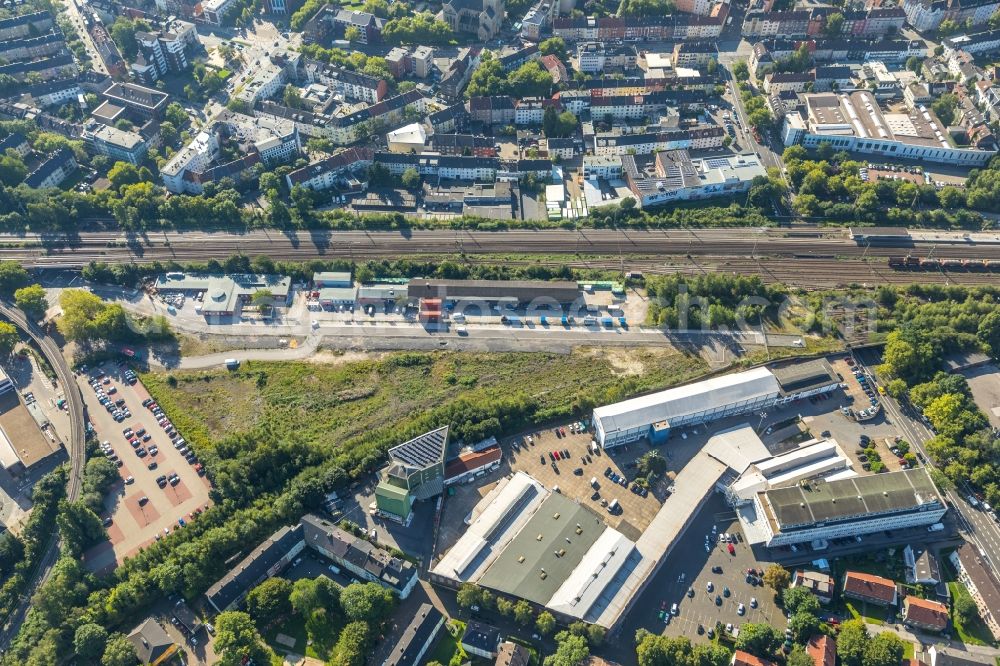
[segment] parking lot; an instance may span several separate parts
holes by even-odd
[[[975,402],[986,416],[991,426],[1000,430],[1000,370],[994,363],[963,371]]]
[[[161,427],[152,412],[142,403],[151,397],[138,380],[132,385],[126,379],[127,368],[112,363],[78,374],[78,379],[102,452],[116,462],[122,481],[116,485],[105,499],[105,517],[109,541],[96,546],[84,556],[88,566],[95,571],[107,571],[141,548],[179,528],[208,506],[210,485],[206,477],[199,475],[194,463],[185,458],[183,438],[177,433],[171,439],[168,421]],[[115,408],[129,411],[131,416],[122,415],[120,422],[99,402],[102,395],[115,402]]]
[[[630,640],[638,628],[673,636],[686,636],[695,641],[708,641],[708,630],[718,623],[737,626],[750,622],[763,622],[779,628],[784,627],[784,619],[774,600],[773,590],[747,582],[747,570],[752,568],[760,571],[768,566],[767,562],[758,561],[740,535],[731,556],[727,544],[719,543],[719,534],[739,535],[739,527],[732,509],[726,504],[722,495],[714,492],[680,540],[674,547],[661,568],[639,599],[620,634],[622,640]],[[677,615],[671,615],[672,604],[677,604]],[[709,553],[705,550],[706,536],[709,543]],[[743,614],[738,613],[740,603],[744,606]],[[753,599],[757,608],[750,607]],[[707,591],[711,582],[712,592]]]

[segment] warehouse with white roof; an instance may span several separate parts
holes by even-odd
[[[699,424],[768,407],[781,398],[781,387],[775,375],[768,369],[763,367],[742,372],[730,374],[597,408],[592,412],[597,442],[605,449],[647,438],[655,445],[667,439],[672,428]]]

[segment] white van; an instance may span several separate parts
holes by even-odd
[[[465,323],[466,319],[463,313],[456,313],[451,316],[452,320],[457,323]]]
[[[230,358],[225,360],[225,367],[228,369],[233,370],[239,367],[240,361],[234,358]]]

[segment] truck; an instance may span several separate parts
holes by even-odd
[[[569,318],[566,316],[562,316],[561,319],[561,324],[565,327],[569,326]]]
[[[541,316],[539,320],[541,326],[547,327],[549,325],[548,318],[545,316]]]
[[[225,360],[225,367],[230,370],[234,370],[238,368],[240,364],[239,360],[234,358],[230,358]]]
[[[588,317],[585,317],[583,322],[585,326],[593,326],[597,324],[597,320],[595,317],[591,316],[586,316]]]
[[[607,508],[608,512],[613,515],[617,513],[620,507],[618,500],[614,498],[610,503]]]
[[[603,316],[602,321],[603,326],[609,328],[613,328],[614,324],[613,318],[609,317],[604,317]]]
[[[928,526],[927,531],[932,533],[942,531],[944,530],[944,524],[940,522]]]

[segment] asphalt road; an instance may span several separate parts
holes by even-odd
[[[947,491],[945,494],[956,515],[962,536],[978,548],[981,554],[994,572],[1000,575],[1000,528],[988,514],[971,506],[965,499],[965,495],[955,491]],[[928,467],[935,467],[934,462],[925,449],[924,444],[935,435],[925,425],[910,405],[902,405],[888,394],[880,397],[883,408],[897,425],[906,440],[911,443],[924,458]],[[855,355],[860,364],[877,362],[877,352],[866,350]]]
[[[727,228],[719,229],[619,230],[604,229],[554,230],[515,230],[499,232],[448,230],[350,231],[291,231],[261,230],[243,233],[215,232],[158,232],[132,237],[112,232],[85,232],[73,237],[30,234],[0,236],[0,260],[15,260],[34,268],[78,268],[92,261],[127,263],[153,260],[187,262],[226,257],[239,252],[248,256],[266,255],[275,260],[305,260],[317,258],[364,259],[439,254],[481,255],[485,254],[628,255],[727,257],[775,257],[835,261],[845,258],[873,258],[905,255],[926,256],[933,251],[936,258],[965,258],[1000,259],[1000,244],[963,243],[958,235],[955,242],[917,243],[911,247],[862,246],[850,239],[844,229],[821,230],[817,229]]]
[[[68,442],[71,468],[67,488],[67,495],[70,501],[77,500],[81,492],[83,467],[85,462],[85,430],[83,401],[70,370],[57,344],[17,308],[0,303],[0,314],[30,336],[37,344],[54,370],[63,388],[70,416],[70,436]],[[36,571],[33,580],[23,595],[19,604],[0,631],[0,649],[6,649],[24,621],[32,597],[37,589],[48,579],[59,554],[59,542],[53,538]]]

